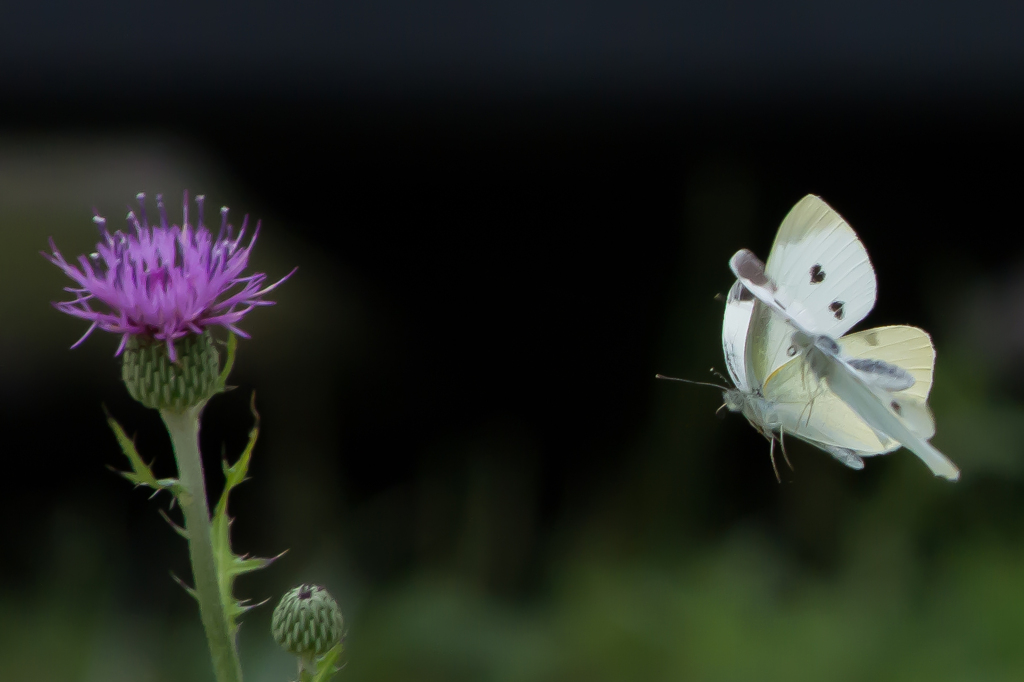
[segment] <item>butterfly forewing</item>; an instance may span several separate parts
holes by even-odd
[[[853,230],[843,218],[818,197],[809,194],[794,206],[783,221],[766,264],[766,273],[778,286],[781,294],[800,302],[813,320],[813,325],[801,320],[810,331],[838,338],[864,318],[874,305],[876,297],[876,281],[874,271],[864,247]]]
[[[794,206],[783,221],[764,269],[772,293],[771,306],[782,308],[783,315],[774,314],[763,301],[752,312],[751,330],[759,336],[758,349],[752,353],[748,351],[752,373],[764,381],[774,371],[790,360],[797,350],[792,342],[793,324],[799,325],[804,332],[838,338],[868,314],[876,299],[876,282],[873,269],[865,249],[850,226],[820,198],[809,194]]]

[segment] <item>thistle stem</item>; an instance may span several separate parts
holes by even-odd
[[[316,669],[315,657],[311,656],[302,656],[298,658],[298,682],[310,682],[313,680]]]
[[[221,601],[211,535],[211,523],[198,440],[200,424],[199,417],[202,405],[182,412],[159,411],[169,433],[177,462],[179,481],[184,491],[179,497],[187,532],[196,596],[213,663],[217,682],[241,682],[241,668],[234,642],[228,628],[224,607]]]

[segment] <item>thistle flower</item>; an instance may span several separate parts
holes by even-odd
[[[65,288],[75,299],[53,303],[58,310],[92,322],[86,333],[71,347],[77,347],[97,328],[123,336],[114,356],[122,354],[132,336],[164,342],[170,362],[178,360],[174,341],[190,334],[200,335],[218,324],[247,339],[248,335],[236,326],[255,307],[274,304],[261,298],[291,276],[295,270],[273,284],[264,287],[265,273],[242,275],[259,232],[258,222],[248,245],[241,245],[249,216],[245,217],[237,236],[233,236],[226,206],[221,209],[221,227],[215,240],[203,221],[204,196],[197,195],[198,221],[195,226],[189,224],[187,191],[183,200],[182,226],[169,224],[161,195],[157,195],[159,225],[150,226],[145,211],[145,193],[138,194],[138,215],[132,209],[127,213],[128,231],[108,232],[105,219],[97,214],[93,219],[102,236],[95,253],[78,257],[78,267],[66,261],[51,238],[49,243],[53,253],[42,253],[78,285]]]

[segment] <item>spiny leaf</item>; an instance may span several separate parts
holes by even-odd
[[[343,644],[339,642],[334,647],[317,660],[317,671],[311,682],[328,682],[341,668],[335,666],[343,651]]]
[[[170,518],[168,514],[161,509],[158,509],[158,512],[161,516],[172,528],[179,535],[189,541],[189,534],[187,530],[177,524]]]
[[[256,608],[265,604],[269,602],[271,598],[268,598],[254,604],[247,604],[251,600],[246,599],[242,600],[238,600],[238,604],[243,607],[243,609],[247,611]]]
[[[247,555],[238,556],[233,564],[232,571],[233,575],[237,576],[264,568],[284,555],[287,550],[271,558],[248,557]]]
[[[171,570],[170,574],[173,580],[177,583],[191,596],[198,601],[198,597],[194,589],[188,585],[181,579]]]
[[[133,441],[119,424],[104,407],[104,411],[107,417],[108,424],[112,430],[123,452],[129,461],[133,471],[121,471],[111,467],[109,468],[123,476],[137,486],[145,486],[154,489],[154,495],[161,490],[168,490],[176,497],[182,490],[176,478],[157,479],[150,468],[142,459],[137,450]]]
[[[227,512],[230,491],[244,481],[259,431],[259,415],[255,407],[255,394],[253,394],[250,407],[255,419],[255,423],[249,435],[249,441],[243,452],[235,463],[230,465],[224,460],[225,485],[211,520],[211,536],[217,569],[221,600],[224,605],[229,631],[234,635],[238,628],[237,618],[252,607],[235,599],[232,594],[233,582],[237,576],[266,567],[280,556],[268,559],[236,555],[232,551],[230,541],[230,528],[232,521]],[[233,335],[229,340],[229,363],[233,353]]]

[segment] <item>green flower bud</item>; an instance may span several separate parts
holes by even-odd
[[[324,588],[315,585],[303,584],[284,595],[274,611],[272,619],[272,632],[277,642],[294,655],[305,658],[323,655],[341,641],[343,624],[342,613],[336,602]]]
[[[198,406],[216,393],[219,374],[219,355],[211,333],[205,330],[201,335],[189,334],[175,342],[176,360],[169,358],[166,342],[136,335],[129,338],[123,356],[122,376],[131,396],[144,405],[151,408],[179,412]]]

